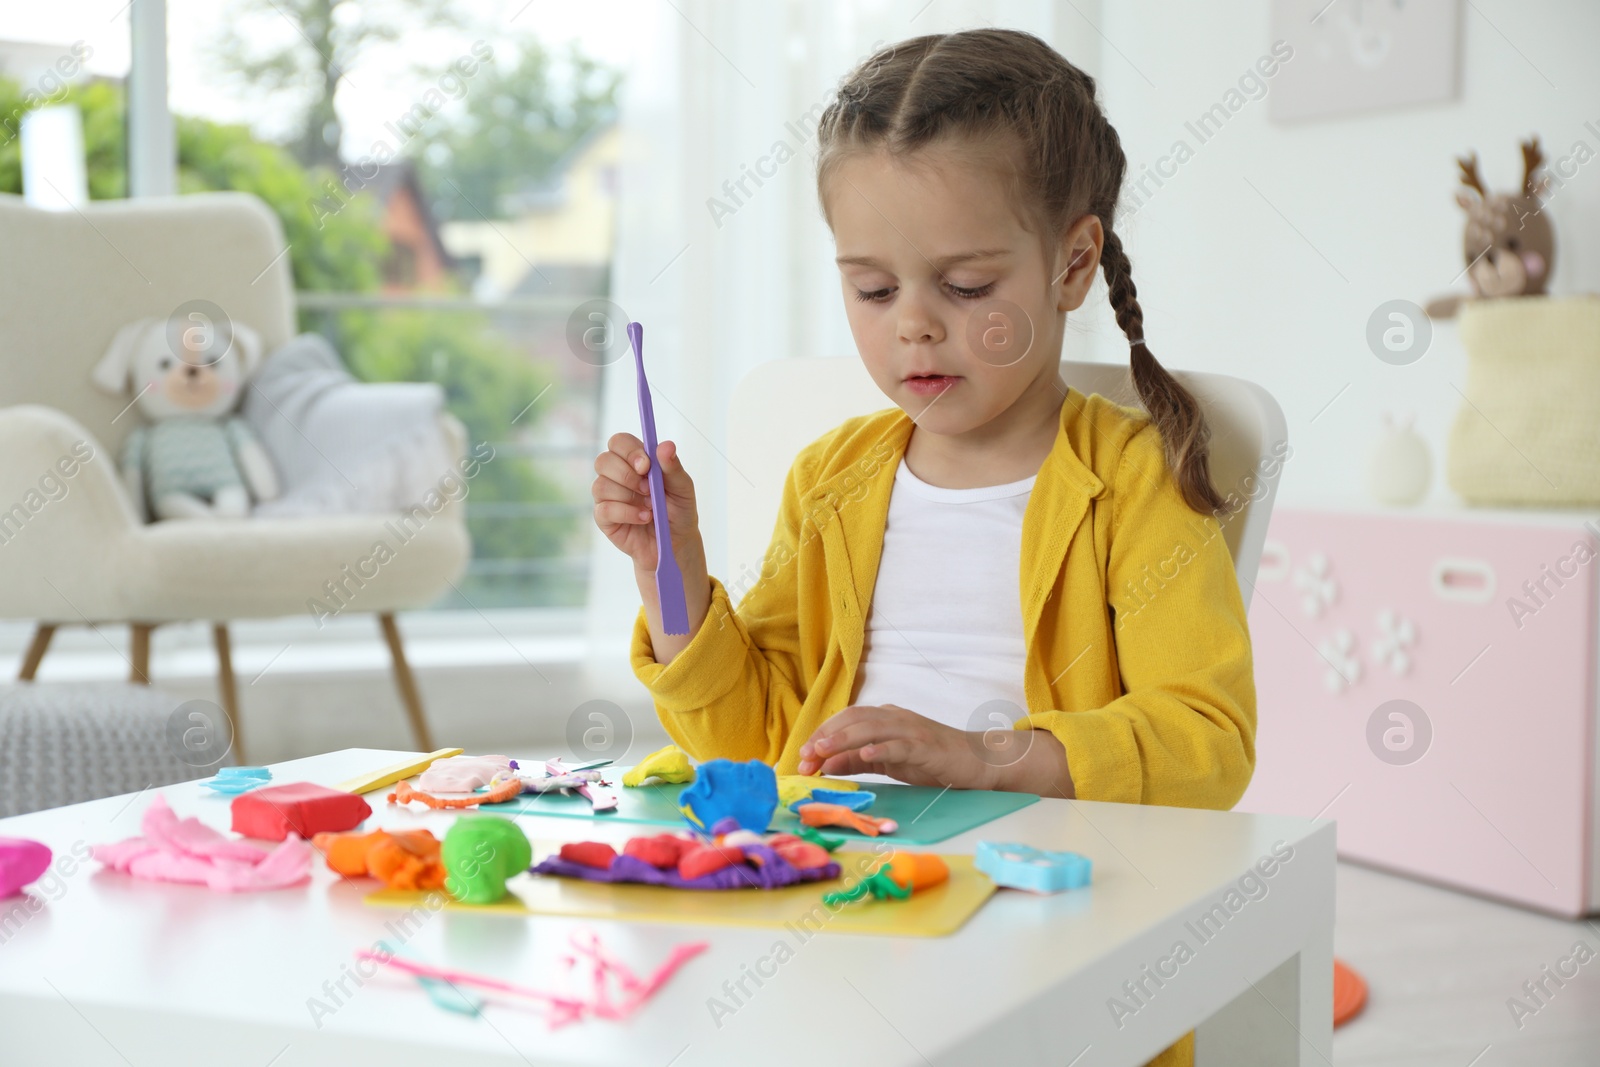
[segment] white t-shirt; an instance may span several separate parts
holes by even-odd
[[[895,475],[878,574],[872,594],[852,704],[896,704],[961,730],[982,730],[1005,725],[1027,714],[1023,682],[1025,654],[1020,593],[1020,553],[1024,512],[1036,477],[995,486],[955,489],[930,485],[913,474],[902,458]],[[893,781],[878,775],[858,775],[861,781]]]

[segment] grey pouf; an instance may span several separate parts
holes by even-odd
[[[0,688],[0,818],[212,776],[218,766],[232,764],[230,725],[217,703],[203,700],[181,700],[152,687],[120,683],[58,685],[22,683]]]

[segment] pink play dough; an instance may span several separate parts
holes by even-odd
[[[413,782],[413,788],[432,793],[468,793],[487,785],[497,774],[503,777],[511,773],[510,758],[503,755],[489,755],[477,756],[462,755],[438,759]]]
[[[31,840],[7,837],[0,837],[0,898],[11,897],[42,876],[49,867],[52,857],[52,851],[44,844]]]
[[[309,842],[292,835],[270,851],[242,840],[229,838],[195,818],[178,819],[159,793],[146,809],[141,824],[143,835],[119,842],[92,846],[93,857],[110,868],[144,879],[206,885],[213,890],[230,892],[281,888],[309,881],[313,850]]]

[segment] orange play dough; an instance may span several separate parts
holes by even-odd
[[[1334,964],[1334,1026],[1337,1027],[1346,1022],[1361,1011],[1366,1002],[1368,990],[1366,982],[1362,977],[1336,958]]]
[[[390,832],[380,830],[367,833],[318,833],[313,839],[313,845],[324,853],[329,867],[344,877],[376,877],[392,889],[424,890],[442,888],[446,873],[440,857],[441,845],[428,830]]]
[[[813,802],[800,806],[798,813],[801,823],[809,827],[841,826],[854,829],[867,836],[877,836],[881,833],[892,833],[898,828],[893,820],[881,819],[856,812],[842,805],[818,802]]]
[[[928,888],[946,882],[949,877],[949,867],[938,854],[897,853],[886,866],[890,878],[903,888],[910,888],[914,891]]]
[[[391,803],[404,804],[411,801],[420,802],[432,809],[451,809],[475,807],[481,804],[501,803],[513,799],[521,794],[523,786],[519,779],[512,777],[485,792],[449,797],[440,797],[415,789],[408,781],[400,781],[393,792],[389,793],[387,799]]]

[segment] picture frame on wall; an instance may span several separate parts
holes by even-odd
[[[1272,0],[1270,40],[1286,42],[1293,50],[1293,60],[1283,63],[1268,103],[1268,120],[1285,123],[1449,101],[1459,96],[1461,0]]]

